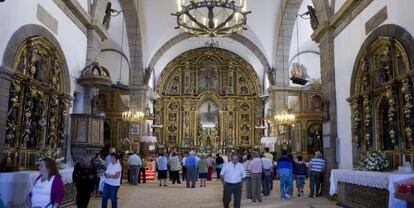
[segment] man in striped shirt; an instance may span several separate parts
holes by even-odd
[[[315,158],[311,159],[310,164],[310,172],[311,170],[310,177],[310,188],[311,192],[309,196],[309,197],[313,198],[315,196],[317,197],[321,195],[319,195],[319,191],[321,183],[320,178],[321,174],[324,172],[325,168],[325,161],[322,157],[322,156],[321,152],[317,151],[315,153]],[[316,195],[315,192],[315,187],[316,189]]]

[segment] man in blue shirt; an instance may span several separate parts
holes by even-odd
[[[186,158],[184,166],[186,167],[187,174],[186,181],[186,187],[189,188],[190,188],[190,179],[191,181],[191,188],[195,188],[196,177],[197,173],[197,159],[195,156],[195,152],[193,151],[191,151],[189,156]]]
[[[292,188],[293,186],[293,178],[292,174],[293,166],[293,162],[287,155],[287,150],[283,148],[282,152],[282,156],[278,159],[277,164],[277,174],[279,175],[280,179],[280,197],[283,199],[290,199],[293,192]]]

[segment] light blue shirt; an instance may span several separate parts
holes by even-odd
[[[157,164],[158,170],[167,170],[167,165],[168,161],[167,157],[163,156],[159,156],[157,159]]]
[[[186,158],[185,163],[185,167],[197,167],[197,158],[194,156],[190,156]]]
[[[246,177],[246,172],[244,166],[240,163],[235,164],[231,162],[229,162],[224,164],[222,169],[220,173],[220,175],[224,177],[224,182],[229,183],[235,184],[236,183],[240,183],[242,179]]]

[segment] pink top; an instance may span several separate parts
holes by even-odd
[[[215,163],[215,159],[211,157],[207,158],[208,163],[208,167],[214,167]]]
[[[249,169],[251,173],[262,173],[262,162],[260,158],[255,158],[249,163],[248,167],[248,171]]]

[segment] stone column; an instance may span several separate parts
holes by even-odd
[[[130,93],[130,107],[131,107],[135,108],[143,112],[144,110],[144,105],[146,97],[147,87],[148,86],[142,85],[133,85],[135,86],[131,86]],[[129,132],[129,136],[130,140],[134,143],[137,143],[137,147],[139,150],[139,141],[141,137],[142,135],[143,137],[143,128],[145,128],[145,122],[141,122],[140,125],[140,130],[139,134],[135,135],[134,135]]]
[[[329,189],[329,183],[330,173],[331,169],[337,168],[336,153],[337,125],[336,95],[335,78],[334,55],[334,30],[330,27],[328,22],[323,22],[312,35],[313,40],[319,43],[320,53],[321,78],[322,82],[322,93],[325,100],[329,101],[329,110],[330,119],[323,122],[323,152],[327,167],[325,177],[325,186],[323,189],[326,194]],[[348,138],[338,138],[341,139],[350,139]]]

